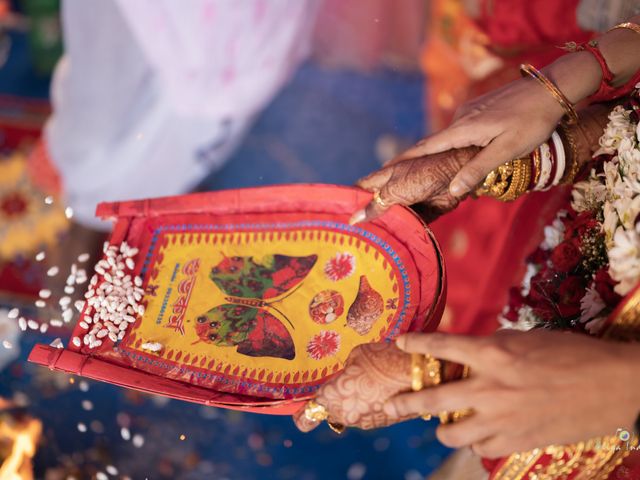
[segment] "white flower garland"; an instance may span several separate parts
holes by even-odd
[[[594,157],[605,154],[614,156],[604,164],[602,174],[592,169],[587,180],[576,183],[572,190],[572,207],[577,212],[601,212],[603,220],[600,225],[605,236],[606,251],[609,263],[609,276],[618,283],[613,290],[623,297],[640,283],[640,124],[635,124],[630,117],[631,111],[617,105],[609,115],[609,121],[599,141],[600,148],[594,153]],[[580,320],[591,334],[596,334],[605,322],[607,315],[601,315],[606,305],[594,287],[589,287],[580,302],[581,312]],[[508,306],[499,319],[502,327],[527,331],[540,323],[530,306],[520,306],[517,322],[508,321],[505,316]],[[564,225],[561,220],[568,212],[559,211],[553,222],[544,229],[544,239],[541,245],[542,250],[551,250],[564,240]],[[537,271],[535,265],[529,264],[522,286],[521,293],[526,296],[529,292],[531,279]]]
[[[640,129],[630,118],[631,111],[625,109],[621,106],[617,106],[610,112],[608,125],[599,141],[600,148],[594,155],[607,154],[614,155],[611,159],[603,164],[603,173],[598,173],[592,170],[587,180],[576,183],[572,192],[572,206],[576,212],[593,211],[601,211],[604,219],[601,224],[605,237],[610,276],[618,283],[614,289],[619,295],[625,295],[640,282],[640,223],[636,226],[636,220],[640,214],[640,151],[638,144]],[[587,293],[584,300],[585,304],[583,315],[585,321],[596,314]],[[584,315],[588,311],[590,315]]]

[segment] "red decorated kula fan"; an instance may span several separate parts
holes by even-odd
[[[235,190],[99,205],[97,215],[117,222],[85,296],[87,300],[66,350],[37,344],[28,360],[56,369],[131,388],[203,404],[266,413],[291,414],[326,381],[341,370],[351,350],[359,344],[388,341],[406,331],[434,331],[441,316],[445,294],[444,265],[437,245],[428,228],[408,209],[395,205],[381,218],[363,225],[349,226],[348,217],[372,198],[370,194],[355,188],[320,185],[291,185]]]

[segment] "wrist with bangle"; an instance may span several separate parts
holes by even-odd
[[[545,191],[555,186],[573,183],[580,170],[580,163],[577,157],[577,145],[571,131],[566,124],[560,124],[548,140],[536,148],[526,157],[511,160],[491,171],[475,192],[477,196],[489,196],[505,202],[515,200],[527,192],[536,191]]]
[[[583,51],[588,52],[594,57],[598,64],[601,72],[601,79],[597,91],[588,97],[589,102],[597,102],[611,100],[626,94],[640,81],[640,70],[636,71],[623,85],[618,86],[614,86],[615,76],[611,70],[605,57],[601,52],[598,39],[594,39],[582,44],[577,44],[574,42],[569,42],[564,48],[572,53]],[[607,33],[618,30],[625,30],[640,34],[640,25],[632,22],[625,22],[614,26],[605,33]]]

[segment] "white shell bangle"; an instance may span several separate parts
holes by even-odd
[[[556,157],[556,169],[555,176],[553,181],[552,186],[558,185],[560,182],[564,174],[566,162],[565,161],[565,152],[561,137],[559,135],[556,131],[554,131],[551,138],[555,149]]]

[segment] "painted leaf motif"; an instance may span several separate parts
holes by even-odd
[[[295,257],[275,254],[258,259],[254,257],[226,257],[211,270],[210,279],[227,295],[244,298],[268,299],[278,297],[299,285],[309,273],[317,261],[317,255],[312,255],[301,257]]]
[[[242,305],[224,304],[213,308],[196,319],[196,332],[201,341],[219,346],[228,347],[237,346],[238,353],[255,357],[273,357],[291,360],[295,357],[295,347],[291,336],[281,321],[264,309]]]

